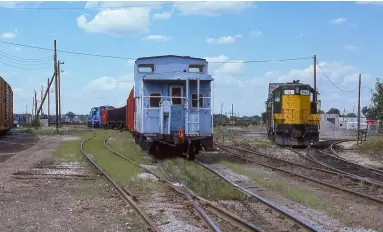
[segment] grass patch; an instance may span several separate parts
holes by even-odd
[[[286,183],[269,175],[248,170],[243,168],[238,165],[228,161],[221,161],[221,163],[228,168],[239,174],[247,176],[256,183],[260,184],[267,188],[281,193],[288,198],[294,201],[298,202],[315,209],[321,210],[331,215],[344,221],[348,221],[347,220],[346,216],[341,212],[333,208],[330,203],[319,197],[307,190],[301,188],[293,187],[288,186]]]
[[[189,188],[195,192],[199,195],[207,199],[212,200],[242,200],[245,196],[229,184],[220,179],[219,179],[200,165],[194,162],[189,161],[182,158],[177,158],[164,161],[164,164],[175,179],[182,182]]]
[[[32,126],[26,126],[19,129],[20,132],[30,134],[45,136],[54,135],[59,135],[64,134],[70,132],[79,132],[90,131],[90,130],[81,125],[74,125],[70,126],[64,126],[60,128],[58,132],[57,131],[56,127],[40,127],[36,128]]]
[[[144,172],[141,168],[134,165],[111,153],[104,145],[104,139],[108,136],[110,132],[103,130],[96,130],[95,133],[96,137],[86,142],[84,146],[84,150],[89,154],[91,154],[97,164],[105,171],[119,184],[127,186],[131,190],[136,194],[144,193],[150,191],[150,189],[158,186],[158,184],[153,182],[137,178],[137,175]],[[133,143],[129,146],[135,146]]]
[[[148,156],[147,152],[143,151],[139,146],[134,143],[134,139],[132,135],[129,133],[125,132],[121,133],[117,131],[107,131],[108,135],[110,132],[111,136],[111,137],[108,142],[108,146],[112,149],[114,150],[137,163],[144,164],[148,163],[150,160],[143,157]]]
[[[372,157],[375,159],[382,160],[383,158],[383,139],[382,137],[378,137],[373,139],[365,141],[363,141],[358,147],[356,144],[352,147],[358,150],[360,152],[367,155]]]

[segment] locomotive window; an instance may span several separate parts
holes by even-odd
[[[312,102],[313,104],[314,100],[314,96],[312,92],[310,94],[310,102]]]
[[[154,64],[139,64],[137,67],[137,71],[140,73],[149,73],[154,72]]]
[[[177,105],[182,105],[182,88],[180,87],[171,87],[171,94],[172,100],[172,104]]]
[[[197,100],[198,102],[197,98],[197,95],[198,94],[194,93],[192,95],[192,107],[197,107]],[[203,102],[204,104],[203,99],[203,95],[204,94],[200,93],[199,106],[199,107],[203,107]]]
[[[194,73],[203,73],[204,71],[204,65],[189,65],[189,72]]]
[[[160,106],[161,94],[159,93],[153,93],[151,94],[150,95],[150,107],[158,107]]]

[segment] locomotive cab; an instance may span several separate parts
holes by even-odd
[[[299,146],[301,145],[306,146],[313,142],[319,141],[319,129],[320,117],[318,113],[318,110],[315,90],[308,85],[299,83],[299,81],[294,81],[289,83],[283,84],[273,90],[268,100],[267,108],[268,116],[267,124],[269,137],[277,142],[277,144],[284,145]]]

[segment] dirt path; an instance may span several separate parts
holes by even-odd
[[[0,231],[4,232],[9,231],[141,231],[138,220],[133,212],[107,184],[90,170],[88,165],[83,163],[57,163],[50,161],[51,154],[62,142],[71,139],[71,135],[59,136],[41,137],[38,143],[27,150],[15,154],[0,163]]]

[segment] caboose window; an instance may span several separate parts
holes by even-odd
[[[204,65],[195,65],[191,64],[193,65],[189,65],[189,72],[194,73],[203,73],[204,71]]]
[[[182,96],[183,94],[182,87],[176,86],[172,86],[171,89],[172,104],[175,105],[182,105]]]
[[[154,72],[154,64],[139,64],[137,67],[137,71],[140,73],[149,73]]]
[[[197,103],[198,99],[197,100],[197,95],[198,94],[194,93],[192,95],[192,107],[197,107]],[[203,102],[204,104],[203,99],[203,95],[204,94],[200,93],[199,106],[199,107],[203,107]]]
[[[153,93],[151,94],[150,95],[150,107],[158,107],[160,106],[161,94],[159,93]]]

